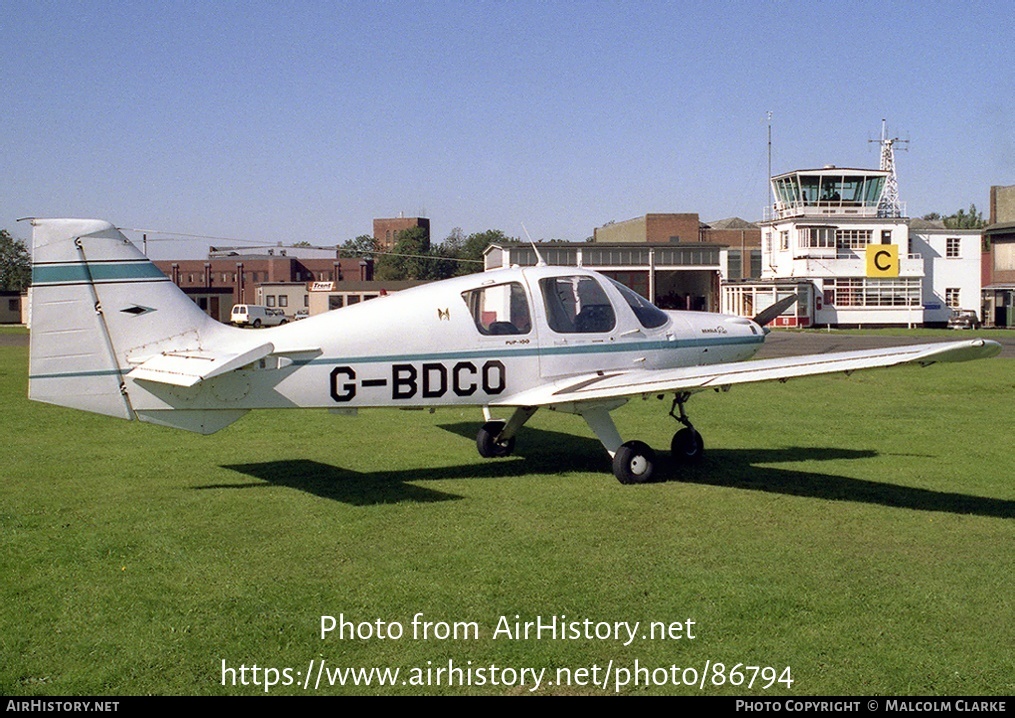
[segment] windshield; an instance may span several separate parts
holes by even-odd
[[[667,315],[646,299],[629,288],[612,279],[607,277],[612,284],[618,289],[631,308],[640,323],[647,328],[657,328],[665,324],[668,320]]]

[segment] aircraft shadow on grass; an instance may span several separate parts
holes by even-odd
[[[506,460],[477,460],[460,465],[372,472],[360,472],[305,459],[226,465],[221,467],[250,476],[266,483],[204,485],[196,489],[230,489],[283,486],[352,505],[365,506],[406,502],[426,503],[461,499],[465,497],[421,486],[413,482],[453,479],[490,479],[584,472],[609,472],[608,458],[598,440],[525,426],[519,433],[515,454]],[[1015,519],[1015,501],[915,488],[885,482],[765,466],[769,464],[822,460],[858,460],[878,457],[877,451],[814,447],[789,447],[768,449],[709,449],[701,465],[669,467],[662,461],[659,480],[743,489],[837,501],[864,503],[900,508]],[[441,425],[447,431],[474,441],[476,425],[472,422]],[[638,486],[617,486],[618,491],[638,490]]]

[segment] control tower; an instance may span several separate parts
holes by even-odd
[[[883,170],[840,168],[828,166],[821,169],[797,170],[776,176],[771,179],[775,202],[765,220],[778,220],[809,217],[818,218],[846,218],[850,217],[873,218],[884,215],[878,211],[891,172]],[[905,215],[903,208],[897,216]]]

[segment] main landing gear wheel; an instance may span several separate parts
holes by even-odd
[[[638,441],[630,441],[621,445],[615,453],[613,461],[613,471],[617,479],[623,484],[636,484],[645,483],[651,480],[655,469],[656,461],[655,452],[645,443]]]
[[[499,443],[495,440],[502,432],[506,424],[502,421],[490,421],[483,425],[477,434],[476,443],[479,454],[485,458],[506,457],[512,453],[515,442],[514,437]]]
[[[671,442],[671,454],[675,461],[686,464],[698,463],[702,458],[704,450],[703,440],[699,432],[691,428],[684,428],[675,433]]]

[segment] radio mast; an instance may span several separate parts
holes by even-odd
[[[880,170],[889,172],[886,178],[885,185],[877,210],[878,217],[902,217],[902,207],[899,197],[897,177],[894,153],[896,143],[908,144],[909,140],[902,140],[897,137],[888,139],[885,119],[882,119],[881,140],[867,140],[871,142],[880,142]]]

